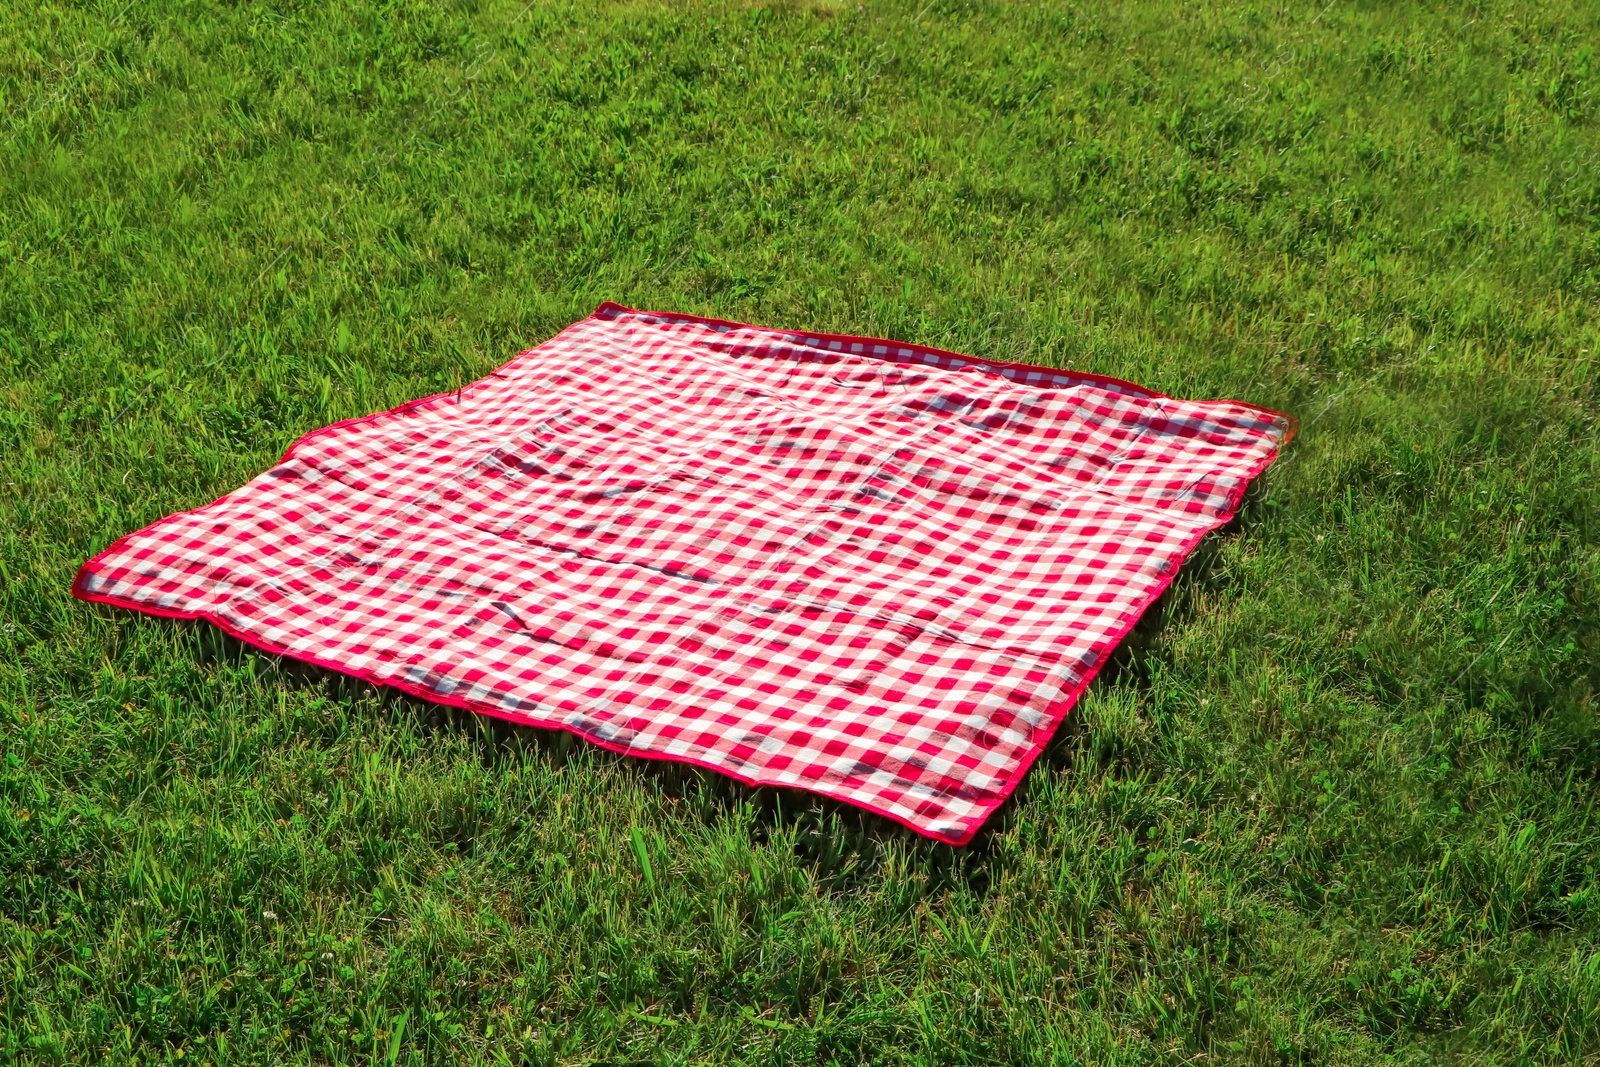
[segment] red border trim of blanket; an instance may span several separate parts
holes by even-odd
[[[981,816],[960,839],[931,834],[906,819],[874,805],[850,801],[804,785],[764,783],[702,760],[633,750],[597,739],[567,725],[538,723],[504,711],[399,682],[382,680],[365,671],[353,671],[332,661],[279,648],[235,628],[204,611],[167,611],[111,596],[88,592],[83,584],[95,565],[143,530],[127,533],[82,565],[72,584],[71,595],[80,600],[138,611],[151,616],[190,620],[203,618],[223,632],[267,654],[287,657],[361,680],[375,686],[392,688],[417,698],[529,727],[564,730],[602,749],[626,756],[689,764],[729,777],[755,788],[794,788],[875,813],[934,841],[957,846],[967,845],[1011,796],[1120,643],[1176,577],[1186,559],[1202,538],[1232,520],[1249,485],[1267,468],[1299,430],[1298,419],[1272,409],[1239,401],[1228,401],[1286,420],[1290,429],[1278,447],[1264,457],[1232,493],[1222,516],[1182,543],[1177,562],[1160,582],[1134,607],[1101,658],[1084,673],[1080,682],[1051,705],[1035,744],[993,802],[981,809]],[[681,313],[642,311],[606,300],[581,323],[602,316],[631,313],[732,328],[755,328],[791,336],[846,343],[888,344],[917,353],[998,367],[1053,371],[1073,378],[1121,386],[1154,398],[1174,399],[1135,383],[1102,375],[1026,363],[995,360],[889,339],[779,329]],[[299,447],[328,432],[369,421],[412,413],[435,402],[460,396],[477,383],[403,404],[389,410],[340,421],[306,433],[287,449],[279,464],[291,458]],[[231,496],[226,494],[203,506],[174,514],[193,514]],[[497,376],[498,368],[479,382]]]

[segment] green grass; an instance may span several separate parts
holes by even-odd
[[[1600,574],[1595,503],[1600,303],[1600,9],[1581,0],[1427,7],[1344,0],[1257,6],[900,0],[840,4],[481,2],[34,5],[7,0],[0,31],[0,1059],[22,1063],[1559,1063],[1600,1062]],[[1206,545],[981,839],[955,851],[837,805],[611,757],[560,737],[505,729],[258,654],[209,630],[80,604],[67,596],[75,567],[118,535],[237,487],[310,428],[464,384],[606,300],[801,328],[882,335],[1112,374],[1188,397],[1233,396],[1300,414],[1305,428],[1232,527]]]

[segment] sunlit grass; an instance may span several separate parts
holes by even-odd
[[[1447,7],[898,3],[582,4],[493,0],[478,4],[12,7],[0,19],[0,765],[0,1050],[16,1062],[820,1063],[1585,1062],[1600,1056],[1600,827],[1597,818],[1596,298],[1600,298],[1599,10],[1577,3]],[[237,487],[311,428],[469,382],[607,300],[800,328],[881,335],[1132,378],[1174,395],[1235,397],[1299,414],[1304,429],[1233,526],[1204,547],[987,833],[965,851],[936,846],[850,809],[597,753],[562,737],[504,730],[260,655],[207,630],[86,606],[66,593],[76,566],[119,534]]]

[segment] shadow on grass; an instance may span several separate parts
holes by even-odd
[[[1117,646],[1084,695],[1115,687],[1147,688],[1149,681],[1149,658],[1170,626],[1182,627],[1188,621],[1196,589],[1212,591],[1228,587],[1233,582],[1221,562],[1224,545],[1263,523],[1265,491],[1263,478],[1253,481],[1232,520],[1200,541],[1182,565],[1179,573]],[[1096,757],[1091,742],[1092,726],[1075,706],[1015,791],[990,818],[968,848],[985,847],[1013,826],[1039,772],[1066,772]]]
[[[1031,771],[967,846],[955,847],[921,837],[890,819],[803,790],[768,786],[752,787],[715,772],[677,762],[609,753],[563,730],[520,725],[433,702],[286,657],[271,657],[274,672],[294,685],[317,690],[342,703],[374,698],[411,719],[422,731],[470,736],[486,766],[534,758],[550,767],[603,767],[631,776],[712,819],[751,811],[758,844],[784,837],[827,891],[844,892],[873,880],[896,841],[912,863],[928,877],[928,891],[957,887],[980,896],[988,891],[995,841],[1016,823],[1038,770]],[[1148,658],[1169,625],[1183,625],[1194,588],[1223,588],[1230,582],[1220,562],[1222,545],[1261,523],[1261,482],[1258,478],[1231,523],[1201,541],[1184,564],[1178,576],[1118,646],[1090,688],[1148,684]],[[1091,727],[1076,710],[1069,713],[1034,767],[1059,774],[1094,758],[1089,742]],[[224,660],[235,666],[264,653],[202,622],[162,622],[204,636],[196,643],[204,660]]]

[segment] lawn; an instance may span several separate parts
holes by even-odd
[[[482,2],[6,3],[0,38],[0,1054],[12,1063],[1038,1063],[1592,1063],[1600,1061],[1600,533],[1595,506],[1600,290],[1600,7],[1574,0],[1513,4],[969,2]],[[1114,375],[1187,397],[1234,397],[1298,414],[1303,429],[1230,527],[1208,541],[1083,701],[1019,791],[970,847],[954,850],[840,805],[609,755],[562,736],[500,726],[261,654],[208,628],[82,604],[67,594],[76,566],[120,534],[238,487],[309,429],[471,382],[607,300],[790,327],[871,334]]]

